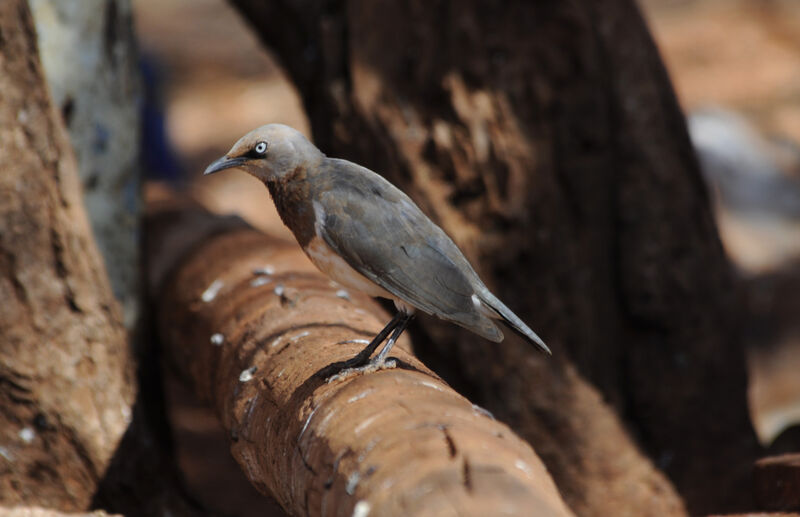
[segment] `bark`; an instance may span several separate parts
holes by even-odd
[[[615,417],[580,379],[583,375],[598,387],[651,458],[669,475],[694,513],[751,508],[749,472],[758,447],[747,416],[745,372],[737,317],[737,289],[721,248],[680,110],[654,45],[632,0],[591,0],[512,2],[352,2],[232,0],[283,62],[304,100],[317,144],[330,155],[352,159],[383,174],[406,191],[447,230],[478,267],[487,283],[555,349],[556,360],[543,359],[511,337],[501,348],[434,320],[422,320],[415,330],[427,346],[419,351],[447,380],[491,410],[537,447],[572,509],[581,515],[662,514],[681,511],[670,488],[638,453],[632,438],[621,432]],[[630,478],[630,464],[643,473],[638,483]],[[616,428],[615,435],[601,438],[606,427]],[[625,494],[610,501],[606,494]],[[632,461],[619,463],[618,453]]]
[[[140,144],[140,86],[138,53],[134,40],[130,0],[88,0],[65,2],[61,0],[29,0],[36,26],[41,58],[53,102],[61,114],[75,152],[84,195],[84,201],[98,246],[104,259],[114,293],[122,305],[124,322],[128,330],[134,330],[140,313],[138,231],[140,204],[138,164]]]
[[[340,290],[312,266],[295,244],[269,238],[232,220],[221,220],[200,210],[159,208],[148,217],[149,254],[156,254],[151,283],[157,295],[160,333],[174,363],[201,397],[211,402],[230,436],[232,453],[251,482],[264,494],[271,494],[292,515],[570,515],[545,468],[530,446],[505,426],[452,390],[410,353],[406,339],[396,351],[399,368],[328,382],[318,373],[331,363],[346,359],[364,347],[362,341],[375,335],[390,317],[366,296]]]
[[[39,52],[52,99],[67,129],[76,154],[84,201],[95,238],[106,265],[113,293],[122,306],[123,320],[140,367],[137,376],[139,390],[130,424],[91,502],[91,506],[109,509],[130,516],[168,513],[179,515],[202,513],[183,493],[172,454],[169,431],[165,416],[158,355],[141,313],[141,268],[139,252],[140,189],[139,184],[140,119],[140,84],[138,55],[133,32],[131,5],[129,0],[90,0],[66,2],[59,0],[29,0],[38,35]]]
[[[64,129],[50,102],[38,57],[34,28],[26,1],[10,0],[0,2],[0,187],[0,401],[0,497],[3,503],[35,504],[67,510],[86,509],[131,419],[134,394],[132,364],[118,307],[113,296],[83,208],[76,166]]]

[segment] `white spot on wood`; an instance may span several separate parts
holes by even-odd
[[[519,459],[518,458],[515,462],[515,467],[521,470],[530,476],[533,476],[533,471],[529,465],[523,461]]]
[[[350,300],[350,296],[348,291],[344,289],[340,289],[336,291],[336,296],[342,299],[349,300]]]
[[[301,431],[298,436],[298,443],[309,426],[311,420],[313,417],[319,406],[313,409],[308,416]]]
[[[257,366],[253,366],[249,368],[242,371],[239,377],[239,382],[248,382],[254,378],[254,374],[257,370]]]
[[[359,394],[348,399],[347,402],[348,404],[360,400],[364,398],[372,392],[375,390],[372,388],[370,388]]]
[[[364,344],[366,345],[370,344],[370,341],[365,339],[352,339],[354,340],[349,340],[340,342],[339,344]]]
[[[225,338],[223,334],[221,333],[213,333],[215,334],[211,335],[210,340],[211,344],[215,345],[216,346],[221,346],[224,342]]]
[[[5,448],[4,447],[0,447],[0,456],[9,462],[13,462],[14,460],[13,454]]]
[[[357,487],[360,480],[361,475],[358,471],[354,471],[349,476],[346,484],[345,489],[348,495],[353,495]]]
[[[359,425],[354,428],[355,435],[359,435],[362,431],[368,427],[377,419],[378,415],[373,415],[363,420]]]
[[[353,510],[352,517],[366,517],[370,514],[371,508],[371,504],[367,501],[362,500],[357,502]]]
[[[132,421],[132,412],[130,407],[124,404],[122,404],[120,408],[120,412],[125,423],[128,424]]]
[[[222,280],[217,279],[212,282],[205,291],[201,294],[201,300],[206,303],[213,301],[221,289],[224,285]]]
[[[283,295],[285,291],[285,288],[281,283],[274,288],[274,294],[278,296],[283,296]]]
[[[267,265],[262,268],[257,268],[253,270],[253,274],[261,276],[266,275],[266,276],[273,275],[275,272],[275,268],[271,265]]]
[[[268,284],[272,282],[272,279],[266,276],[258,276],[250,282],[250,286],[253,287],[257,287]]]
[[[434,383],[425,380],[421,380],[420,382],[419,380],[419,384],[429,387],[438,391],[445,391],[442,387]]]
[[[479,406],[473,403],[472,408],[474,413],[478,415],[485,416],[493,420],[495,420],[495,419],[492,413],[486,409]]]
[[[21,429],[19,433],[19,437],[27,444],[29,444],[35,439],[36,435],[35,431],[28,427],[24,427],[26,428]]]
[[[290,340],[293,343],[311,334],[310,333],[309,331],[304,331],[292,337]]]
[[[248,421],[251,417],[253,412],[256,407],[256,402],[258,398],[258,393],[256,393],[256,395],[252,398],[247,401],[247,408],[245,413],[245,417]]]

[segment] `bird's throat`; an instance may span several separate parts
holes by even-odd
[[[286,226],[290,229],[301,246],[305,247],[315,235],[314,225],[315,221],[315,214],[310,200],[309,191],[310,187],[307,180],[305,168],[300,167],[283,177],[269,180],[265,182],[281,219]]]

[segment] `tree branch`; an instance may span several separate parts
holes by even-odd
[[[352,357],[390,317],[366,296],[341,290],[317,272],[296,245],[271,239],[243,225],[213,217],[197,209],[187,212],[161,207],[148,216],[147,228],[152,240],[147,255],[159,257],[153,282],[157,294],[159,332],[174,362],[198,394],[212,403],[231,439],[233,454],[252,483],[261,491],[273,495],[288,512],[297,515],[405,515],[494,515],[570,515],[546,470],[530,446],[508,428],[455,392],[411,354],[405,339],[394,352],[400,367],[329,383],[316,374],[330,363]]]

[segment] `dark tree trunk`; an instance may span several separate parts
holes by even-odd
[[[415,330],[436,347],[419,353],[446,378],[528,438],[543,457],[572,508],[580,515],[610,515],[602,500],[630,481],[624,474],[643,468],[636,489],[621,506],[638,515],[655,512],[650,501],[661,500],[676,512],[668,487],[638,459],[622,464],[616,456],[637,457],[635,444],[622,432],[610,442],[599,434],[615,420],[568,366],[570,361],[600,389],[652,460],[670,476],[693,513],[750,508],[749,472],[758,449],[747,414],[745,369],[737,320],[737,288],[722,251],[681,113],[655,47],[633,0],[402,2],[355,0],[349,2],[232,0],[282,60],[305,100],[317,144],[328,154],[352,159],[384,174],[410,194],[467,252],[491,287],[544,337],[557,357],[545,360],[511,337],[499,347],[427,318]]]

